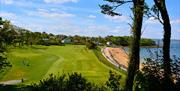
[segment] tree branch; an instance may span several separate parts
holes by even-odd
[[[116,9],[122,5],[127,3],[134,2],[131,0],[126,1],[122,0],[103,0],[105,1],[109,1],[107,2],[113,3],[113,5],[103,4],[104,5],[99,5],[102,10],[100,11],[104,14],[105,14],[113,16],[118,15],[122,15],[120,14],[115,12]]]

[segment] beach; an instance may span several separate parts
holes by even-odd
[[[102,48],[102,53],[107,60],[111,63],[115,65],[115,66],[120,68],[126,71],[127,71],[129,61],[129,57],[125,50],[123,49],[125,48],[119,47],[115,48],[111,47],[104,47],[106,48]],[[142,62],[139,67],[140,67],[141,70],[143,67]]]
[[[120,47],[116,48],[108,47],[106,47],[102,49],[102,52],[105,57],[108,61],[116,66],[121,68],[125,70],[127,70],[128,66],[129,59],[128,55],[124,50],[124,49]]]

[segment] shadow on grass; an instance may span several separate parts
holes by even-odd
[[[28,86],[24,86],[14,85],[0,85],[0,91],[32,91],[32,87]]]

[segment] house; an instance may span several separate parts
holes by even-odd
[[[95,42],[96,45],[101,45],[103,44],[99,42]]]
[[[4,28],[3,27],[3,25],[0,25],[0,29]]]
[[[61,43],[68,44],[66,43],[71,43],[72,42],[70,38],[66,38],[62,40]]]
[[[112,44],[113,43],[109,41],[105,44],[108,46],[111,46]]]

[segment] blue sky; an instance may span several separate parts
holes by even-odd
[[[13,24],[22,27],[26,28],[32,31],[37,31],[42,32],[44,31],[50,33],[59,34],[74,35],[97,36],[105,36],[110,35],[121,36],[130,35],[131,33],[130,28],[131,27],[127,24],[132,22],[130,16],[132,15],[130,10],[131,6],[131,4],[124,5],[117,10],[117,11],[122,13],[122,16],[117,16],[113,17],[101,14],[100,9],[98,5],[101,4],[108,3],[101,0],[0,0],[0,16],[4,19],[10,20]],[[180,0],[166,0],[167,8],[170,16],[172,28],[172,39],[180,39]],[[150,19],[144,18],[143,25],[143,31],[142,37],[149,38],[154,38],[159,39],[163,37],[162,25],[157,21],[151,18]],[[153,3],[153,0],[146,0],[150,7]]]

